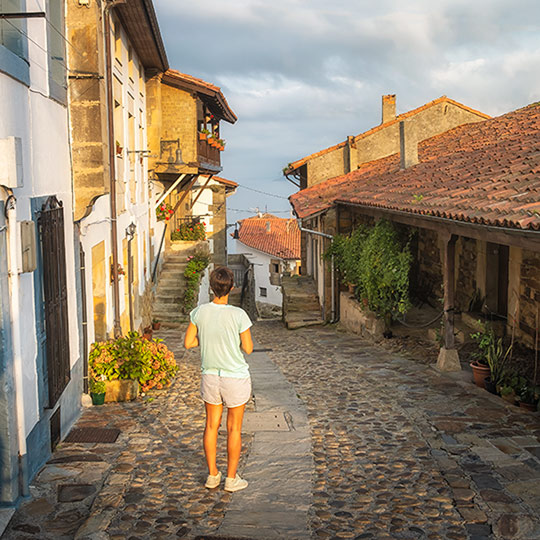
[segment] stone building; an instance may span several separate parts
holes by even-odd
[[[383,217],[403,227],[417,231],[413,252],[415,256],[415,271],[412,276],[412,286],[433,300],[441,297],[444,302],[446,350],[454,350],[453,316],[458,313],[481,310],[489,317],[504,320],[508,334],[515,330],[516,338],[532,348],[538,331],[538,313],[540,302],[540,183],[538,176],[540,157],[536,149],[540,130],[540,105],[534,104],[499,117],[464,125],[410,146],[405,139],[400,145],[401,151],[364,164],[355,171],[317,184],[290,196],[291,204],[305,227],[330,234],[348,233],[360,223],[371,223]],[[328,266],[322,263],[320,256],[331,240],[310,234],[306,255],[308,275],[326,276],[326,299],[330,282]],[[327,304],[325,310],[327,318],[332,308]],[[401,136],[407,137],[407,129],[401,129]]]
[[[402,114],[396,116],[396,95],[382,95],[382,115],[381,124],[365,132],[355,136],[349,136],[347,140],[312,154],[289,164],[284,170],[284,176],[301,190],[332,178],[354,171],[366,163],[400,152],[400,146],[404,141],[414,151],[419,142],[463,124],[485,120],[489,116],[444,96],[422,106]],[[302,232],[302,267],[307,269],[306,251],[309,240]]]
[[[84,325],[83,345],[86,355],[90,343],[140,328],[148,318],[152,251],[157,242],[154,233],[157,215],[149,209],[156,192],[148,177],[148,136],[146,106],[148,73],[156,71],[166,71],[168,64],[154,9],[150,0],[135,0],[127,3],[71,2],[67,4],[68,39],[75,45],[67,51],[70,71],[69,98],[75,208],[73,217],[77,227],[83,270],[80,291]]]
[[[223,232],[226,192],[235,186],[214,180],[213,177],[222,171],[221,156],[225,143],[220,136],[220,124],[222,120],[234,124],[237,119],[218,86],[169,68],[164,73],[156,73],[148,82],[148,118],[149,134],[148,145],[150,153],[149,170],[154,184],[160,186],[163,193],[158,197],[157,203],[165,202],[177,210],[166,226],[156,256],[161,257],[170,244],[170,232],[186,221],[191,222],[197,214],[193,209],[202,196],[204,201],[212,192],[212,204],[219,214],[213,213],[206,222],[210,227],[209,236],[219,244]],[[223,253],[216,253],[216,260],[223,261]]]
[[[79,338],[79,314],[76,291],[78,287],[78,250],[74,236],[67,97],[66,46],[64,30],[64,11],[66,4],[63,0],[50,0],[41,7],[30,1],[12,0],[2,3],[2,12],[16,17],[0,19],[0,174],[0,507],[16,505],[21,497],[28,495],[31,480],[59,441],[69,430],[79,415],[84,363]],[[25,11],[40,11],[40,17],[26,18]]]

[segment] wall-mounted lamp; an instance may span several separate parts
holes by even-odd
[[[126,229],[126,235],[128,238],[128,240],[132,240],[135,234],[136,230],[136,225],[133,223],[131,223]]]

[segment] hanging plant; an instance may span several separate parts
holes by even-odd
[[[116,156],[121,157],[123,152],[123,148],[118,140],[117,142],[116,140],[115,146]]]
[[[169,221],[172,216],[174,212],[173,207],[168,203],[162,203],[157,207],[156,212],[156,217],[158,221]]]

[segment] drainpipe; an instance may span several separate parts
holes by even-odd
[[[87,306],[86,279],[85,254],[82,243],[79,241],[80,272],[81,287],[82,321],[83,347],[83,391],[86,395],[89,389],[88,372],[88,341]]]
[[[331,262],[331,323],[335,323],[337,321],[335,305],[335,271],[334,258],[332,255]],[[302,225],[302,219],[297,219],[298,224],[300,231],[305,233],[323,237],[328,239],[333,240],[333,235],[305,228]],[[324,271],[323,273],[323,280],[324,278]]]
[[[117,220],[116,181],[116,170],[115,163],[116,155],[114,131],[114,120],[113,85],[111,59],[111,35],[110,12],[114,5],[114,1],[107,3],[104,9],[104,23],[106,82],[107,108],[108,135],[109,155],[110,185],[111,236],[111,241],[113,293],[114,321],[114,337],[120,337],[122,333],[120,318],[120,301],[119,286],[118,263],[118,243]]]
[[[19,275],[17,233],[16,199],[14,195],[10,195],[7,200],[5,206],[9,237],[8,244],[8,257],[9,269],[8,274],[10,294],[10,311],[13,354],[13,360],[15,395],[15,408],[17,423],[18,456],[19,476],[19,489],[22,496],[29,496],[28,483],[27,454],[24,415],[23,376],[21,342],[21,318],[19,310],[20,305],[19,300]]]

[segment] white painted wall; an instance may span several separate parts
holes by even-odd
[[[128,59],[129,40],[125,31],[121,28],[120,62],[115,57],[115,46],[111,52],[114,78],[113,93],[115,101],[120,103],[121,112],[116,114],[115,119],[121,118],[121,126],[116,128],[115,139],[124,150],[116,159],[117,190],[123,200],[119,206],[117,218],[118,244],[118,259],[126,274],[119,279],[120,313],[129,310],[125,297],[125,288],[128,284],[127,269],[124,264],[123,242],[127,237],[126,229],[133,223],[136,227],[136,235],[132,243],[133,248],[134,266],[138,273],[133,282],[138,282],[138,288],[133,290],[134,295],[142,295],[151,279],[155,261],[150,258],[151,245],[156,256],[165,224],[157,221],[154,209],[161,192],[160,187],[148,180],[148,160],[141,151],[147,149],[146,96],[144,69],[133,49],[132,54],[132,68],[131,77]],[[111,220],[109,195],[104,195],[96,201],[89,215],[81,221],[81,240],[86,258],[86,278],[88,325],[88,338],[90,342],[94,341],[92,270],[92,248],[104,240],[106,262],[111,256]],[[107,279],[106,294],[106,318],[107,332],[111,335],[114,325],[113,289],[110,279],[110,266],[106,264]],[[134,328],[139,329],[143,322],[140,302],[139,309],[134,311]],[[135,187],[132,193],[132,179]],[[146,244],[146,255],[143,250]],[[114,31],[112,39],[114,45]]]
[[[21,138],[23,159],[23,186],[12,189],[17,201],[17,222],[32,219],[31,210],[31,198],[55,195],[63,203],[65,227],[66,273],[67,278],[70,361],[72,367],[80,357],[77,317],[74,241],[72,215],[72,196],[67,107],[49,97],[47,41],[47,25],[43,19],[29,19],[26,30],[31,38],[28,48],[28,59],[30,67],[30,87],[0,71],[0,139],[13,136]],[[21,336],[23,373],[24,417],[25,432],[27,436],[43,414],[38,402],[38,387],[36,362],[37,352],[35,309],[34,272],[20,274],[20,299],[19,306],[20,320],[13,321]],[[27,10],[40,12],[34,2],[28,2]],[[6,200],[8,193],[0,188],[0,197]],[[20,230],[16,234],[20,243]]]
[[[281,287],[270,284],[270,260],[278,258],[268,254],[247,246],[238,240],[234,240],[235,244],[236,253],[245,255],[249,262],[253,264],[256,289],[256,301],[270,304],[278,306],[282,306],[282,298]],[[267,296],[261,296],[261,288],[266,288]]]

